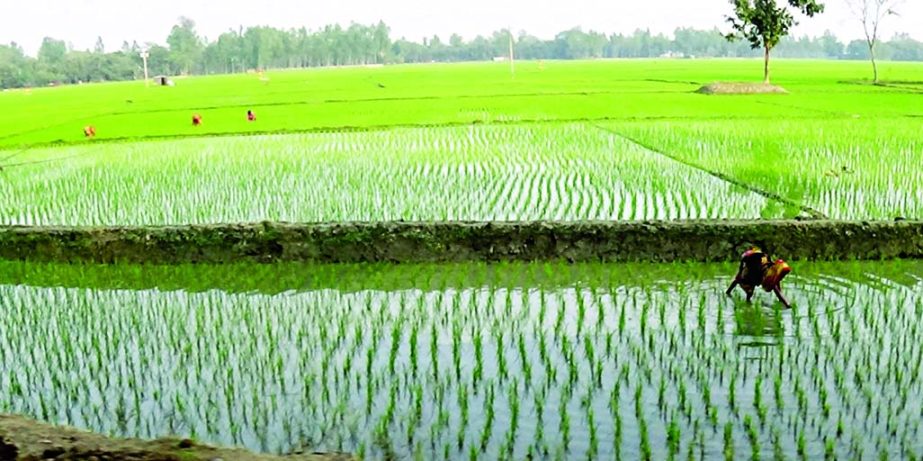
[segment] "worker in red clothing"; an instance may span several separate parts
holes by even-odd
[[[251,111],[253,110],[248,110],[247,113],[247,120],[251,122],[255,121],[256,119],[255,114]]]
[[[192,122],[194,126],[200,126],[202,122],[202,118],[200,114],[197,113],[192,115]]]
[[[747,302],[751,301],[755,288],[760,285],[765,292],[773,292],[779,300],[786,308],[791,308],[790,304],[781,291],[781,280],[791,272],[790,266],[781,258],[773,262],[769,256],[757,247],[752,247],[743,253],[738,272],[726,293],[729,297],[738,285],[746,292]]]
[[[86,138],[90,138],[95,137],[96,134],[95,127],[91,125],[88,125],[84,127],[83,131]]]

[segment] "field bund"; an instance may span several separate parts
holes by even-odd
[[[149,227],[40,227],[10,226],[0,228],[0,259],[43,262],[144,263],[164,264],[299,261],[316,263],[514,261],[564,260],[574,262],[660,262],[689,261],[710,262],[735,260],[748,245],[759,245],[778,257],[793,260],[840,260],[923,259],[923,221],[875,222],[808,221],[569,222],[326,223],[308,224],[270,223]]]

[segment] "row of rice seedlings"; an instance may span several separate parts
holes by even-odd
[[[867,219],[920,218],[923,213],[923,174],[917,166],[923,161],[923,148],[918,135],[922,124],[913,120],[840,119],[836,120],[755,122],[750,120],[683,123],[671,122],[613,124],[611,128],[698,166],[781,195],[837,219]]]
[[[428,289],[342,291],[327,289],[269,295],[254,293],[101,290],[0,285],[0,313],[6,333],[0,339],[0,409],[120,435],[155,436],[173,432],[274,453],[307,447],[358,452],[369,459],[416,456],[431,459],[554,457],[675,459],[691,452],[699,457],[766,458],[772,456],[858,458],[886,454],[897,459],[919,451],[922,341],[923,285],[869,277],[853,282],[841,277],[794,278],[787,288],[796,308],[782,314],[767,306],[739,304],[723,296],[724,281],[706,278],[683,284],[640,283],[611,286],[593,269],[577,284],[547,287],[538,281],[579,269],[565,265],[508,265],[520,275],[487,280],[488,265],[444,273],[437,267],[421,266],[412,276]],[[322,285],[339,277],[335,269],[321,266],[313,270]],[[687,276],[691,268],[676,266]]]
[[[584,125],[523,126],[415,129],[367,133],[338,133],[186,140],[66,148],[72,156],[59,162],[23,167],[0,184],[0,193],[4,198],[0,224],[53,225],[152,225],[278,220],[295,222],[405,220],[615,220],[729,218],[757,218],[763,214],[767,199],[755,194],[741,191],[716,178],[651,153],[623,139]]]

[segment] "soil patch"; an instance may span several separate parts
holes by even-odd
[[[759,94],[788,94],[788,91],[776,85],[761,83],[739,82],[716,82],[704,86],[697,90],[697,93],[709,95],[736,95]]]
[[[93,461],[124,460],[147,461],[212,461],[216,460],[233,461],[345,461],[355,459],[349,454],[297,454],[282,456],[256,454],[240,449],[218,448],[200,444],[188,439],[161,439],[150,441],[135,439],[116,439],[72,428],[41,423],[21,416],[0,415],[0,461],[77,460]]]
[[[62,228],[38,227],[0,227],[0,259],[41,262],[144,263],[161,264],[301,261],[323,263],[385,263],[565,260],[575,262],[607,262],[734,261],[747,245],[756,244],[793,259],[814,260],[840,260],[923,259],[923,221],[853,222],[819,220],[791,221],[523,222],[399,222],[299,224],[277,223],[160,227]]]

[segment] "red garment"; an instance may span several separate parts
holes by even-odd
[[[791,268],[783,259],[777,259],[774,264],[767,269],[762,281],[762,287],[766,292],[770,292],[774,289],[779,286],[783,278],[791,272]]]

